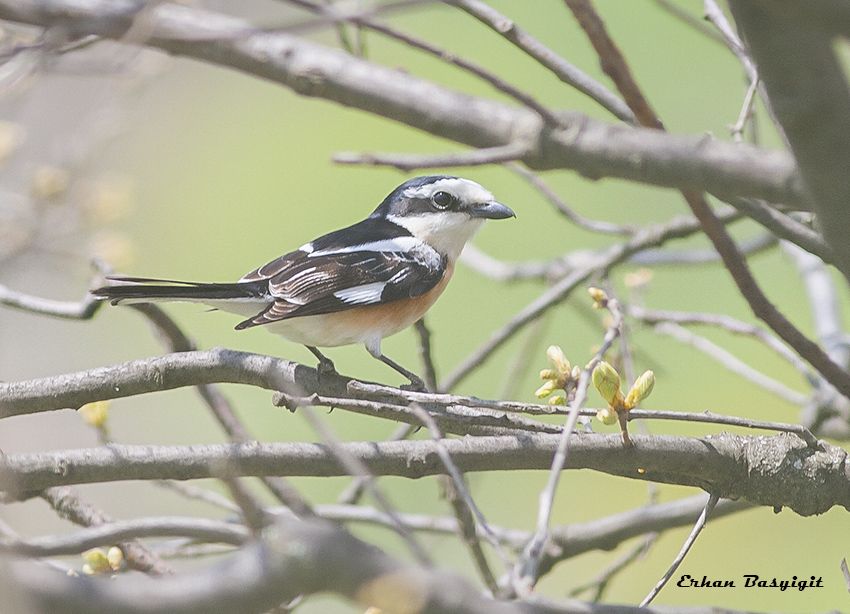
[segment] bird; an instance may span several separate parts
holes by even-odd
[[[362,343],[370,354],[408,379],[407,389],[426,390],[421,378],[381,352],[381,340],[401,331],[421,319],[447,287],[462,249],[486,220],[516,217],[514,211],[495,200],[493,194],[476,182],[456,176],[432,175],[413,178],[396,187],[365,220],[319,237],[255,269],[232,283],[213,283],[140,277],[109,276],[107,285],[90,291],[94,298],[114,304],[171,301],[195,302],[245,318],[234,327],[238,330],[260,327],[306,347],[318,360],[319,375],[336,372],[333,362],[318,349]]]

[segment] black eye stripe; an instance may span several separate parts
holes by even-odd
[[[453,205],[455,201],[455,197],[449,193],[444,191],[438,191],[432,195],[431,200],[435,207],[439,209],[446,209]]]

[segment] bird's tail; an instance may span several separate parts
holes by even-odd
[[[218,283],[192,282],[151,278],[127,277],[111,277],[106,279],[117,283],[92,290],[91,294],[96,298],[102,300],[109,300],[112,304],[169,301],[181,301],[200,302],[238,300],[261,300],[268,294],[267,284],[258,282]]]

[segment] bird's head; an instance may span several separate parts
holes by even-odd
[[[515,213],[508,207],[496,201],[492,194],[476,182],[458,177],[437,175],[414,178],[402,184],[389,194],[371,216],[384,218],[407,229],[411,234],[452,259],[457,257],[465,244],[481,226],[486,219],[502,219],[515,217]]]

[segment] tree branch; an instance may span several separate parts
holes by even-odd
[[[218,348],[206,351],[183,352],[70,374],[11,383],[0,383],[0,418],[67,408],[78,408],[91,401],[112,399],[189,386],[213,383],[240,383],[277,391],[291,391],[303,394],[318,392],[331,396],[346,396],[347,377],[331,375],[323,376],[320,385],[315,369],[282,359]]]
[[[557,406],[512,401],[496,401],[461,395],[416,392],[353,380],[340,376],[323,375],[319,383],[315,369],[272,357],[219,349],[202,352],[185,352],[129,362],[109,367],[17,383],[0,383],[0,418],[62,409],[107,398],[117,398],[182,387],[193,386],[206,382],[228,382],[272,388],[277,384],[290,389],[315,386],[321,390],[306,397],[280,392],[274,395],[273,402],[279,404],[327,406],[406,423],[419,427],[423,423],[409,411],[409,403],[417,403],[431,411],[439,423],[461,434],[513,435],[519,437],[526,431],[544,433],[561,433],[562,427],[519,417],[513,414],[548,415],[566,412]],[[813,448],[818,444],[804,426],[758,421],[714,414],[634,409],[629,414],[635,419],[661,419],[711,423],[796,433]],[[334,397],[325,394],[325,389],[332,391],[344,387],[346,396]],[[274,379],[285,371],[297,373],[295,378]],[[581,410],[581,415],[594,416],[596,409]],[[266,370],[272,371],[267,384]]]
[[[826,263],[834,263],[835,255],[832,249],[824,240],[820,234],[789,216],[760,201],[746,198],[726,198],[725,202],[741,211],[773,233],[776,237],[787,240],[816,255]]]
[[[747,437],[725,434],[695,438],[664,436],[634,436],[634,449],[623,448],[620,435],[572,434],[571,453],[566,468],[587,468],[629,478],[699,487],[729,499],[741,497],[755,503],[777,507],[787,506],[802,515],[821,513],[837,504],[850,510],[850,467],[846,451],[824,443],[815,451],[797,436],[784,434],[767,437]],[[154,446],[112,445],[96,448],[10,455],[0,461],[0,486],[15,497],[54,486],[126,480],[221,478],[221,466],[232,476],[341,476],[350,474],[326,445],[306,443],[253,443],[185,446]],[[549,469],[560,436],[532,434],[520,436],[472,437],[442,441],[460,471],[487,471]],[[373,474],[414,478],[445,473],[432,441],[402,441],[398,442],[360,442],[340,444],[337,449],[363,464]]]
[[[627,241],[610,247],[590,255],[581,266],[576,266],[533,301],[527,305],[508,322],[495,332],[478,348],[445,377],[440,386],[441,390],[450,390],[456,386],[522,328],[534,321],[551,308],[565,300],[579,285],[583,283],[594,273],[605,273],[616,265],[627,260],[635,254],[674,239],[687,237],[699,231],[701,227],[696,218],[683,216],[675,218],[664,224],[654,225],[637,232]],[[727,223],[741,216],[738,212],[721,216],[722,220]]]
[[[841,63],[834,51],[832,38],[819,20],[812,18],[794,1],[733,0],[730,5],[768,93],[774,115],[781,126],[797,161],[806,186],[813,198],[813,203],[826,241],[832,249],[837,267],[850,279],[850,243],[846,239],[846,229],[850,227],[850,186],[845,177],[850,164],[850,91]]]
[[[111,523],[113,518],[101,510],[77,497],[71,489],[66,487],[55,487],[45,489],[40,495],[55,511],[61,517],[79,525],[92,528]],[[129,567],[155,575],[173,573],[172,569],[146,546],[136,540],[132,540],[119,544]]]
[[[635,123],[635,118],[628,106],[614,94],[532,36],[507,17],[481,0],[445,0],[449,4],[455,5],[472,16],[517,47],[555,75],[563,82],[584,93],[618,118],[629,123]]]
[[[523,158],[529,152],[529,145],[520,142],[505,145],[459,152],[430,155],[395,153],[367,153],[363,154],[348,152],[341,152],[334,155],[333,161],[340,164],[355,165],[389,166],[405,172],[420,169],[450,167],[477,166],[508,162]]]
[[[479,590],[456,575],[413,567],[354,537],[346,531],[325,521],[307,520],[298,522],[281,520],[266,531],[262,540],[248,544],[222,562],[204,569],[154,581],[144,577],[120,576],[108,582],[98,578],[71,577],[29,564],[17,562],[0,567],[0,587],[12,604],[23,603],[34,610],[60,614],[89,613],[95,603],[99,609],[117,614],[164,612],[171,614],[206,614],[210,612],[264,612],[299,595],[330,592],[349,598],[364,607],[372,606],[387,614],[404,614],[415,604],[417,611],[430,614],[565,614],[591,611],[595,614],[659,614],[664,610],[600,605],[589,606],[583,602],[571,601],[558,605],[541,600],[502,602],[482,597]],[[689,610],[690,614],[709,614],[710,609]]]
[[[202,518],[166,517],[167,518],[148,517],[139,519],[111,522],[87,528],[68,535],[42,537],[26,539],[0,539],[0,551],[7,553],[33,557],[41,557],[78,554],[88,549],[124,541],[150,537],[187,537],[206,542],[215,542],[234,545],[242,545],[250,539],[251,535],[250,531],[240,524]]]
[[[734,282],[756,316],[761,319],[815,368],[831,384],[850,399],[850,375],[843,367],[838,365],[815,343],[807,337],[773,305],[758,285],[748,265],[721,221],[710,207],[703,193],[685,189],[682,195],[720,255]],[[593,8],[589,0],[565,0],[584,29],[599,54],[603,67],[613,67],[608,72],[635,113],[641,125],[654,128],[663,127],[632,76],[624,58],[608,34],[601,19]],[[845,268],[840,254],[836,253],[836,264],[846,276],[850,275],[850,267]],[[843,228],[850,224],[850,213],[845,213],[843,218],[846,223]],[[850,246],[846,251],[850,265]],[[845,115],[850,126],[850,111]],[[846,86],[841,75],[840,82]],[[850,92],[844,92],[849,98]]]
[[[570,168],[592,178],[613,177],[675,188],[704,190],[724,196],[749,196],[806,208],[806,198],[792,158],[787,153],[716,141],[708,137],[679,136],[596,121],[577,113],[561,113],[563,127],[546,126],[533,111],[459,93],[399,71],[394,70],[282,33],[260,31],[239,19],[165,2],[149,12],[146,23],[150,30],[146,45],[268,79],[307,96],[320,97],[392,119],[469,146],[487,148],[522,142],[531,146],[523,161],[533,168]],[[130,26],[137,7],[131,0],[90,0],[83,2],[60,0],[46,4],[37,0],[0,0],[0,18],[44,27],[60,25],[79,35],[92,34],[119,39]]]

